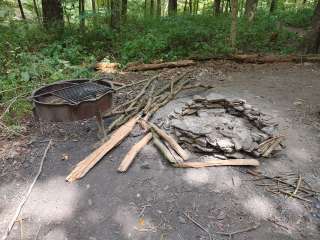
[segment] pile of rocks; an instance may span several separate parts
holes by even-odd
[[[192,101],[188,102],[181,110],[175,110],[175,113],[170,115],[174,117],[169,121],[173,131],[181,144],[185,145],[188,149],[194,152],[199,152],[207,154],[214,154],[218,157],[240,158],[244,157],[243,153],[247,154],[251,154],[257,157],[263,155],[262,147],[271,140],[277,138],[277,128],[278,124],[274,122],[272,117],[261,112],[256,108],[246,103],[246,100],[234,99],[230,99],[214,94],[210,94],[206,97],[200,96],[194,96]],[[279,140],[277,146],[273,146],[274,150],[280,150]]]

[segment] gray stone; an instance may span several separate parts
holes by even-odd
[[[215,157],[219,159],[226,160],[227,159],[224,155],[214,154],[214,158]]]
[[[245,110],[251,110],[252,108],[253,107],[249,104],[244,104],[243,106]]]
[[[202,118],[208,118],[209,116],[208,111],[206,110],[201,110],[203,109],[197,111],[197,115]]]
[[[206,110],[208,114],[213,115],[222,115],[226,113],[226,109],[224,108],[215,108],[213,109],[208,109]]]
[[[179,216],[178,219],[179,223],[184,224],[186,224],[186,222],[185,218],[184,218],[181,216]]]
[[[193,97],[193,101],[201,101],[206,100],[206,98],[200,95],[194,95]]]
[[[184,142],[190,143],[191,144],[195,142],[191,139],[186,137],[179,137],[179,141]]]
[[[235,159],[241,159],[245,158],[245,155],[239,152],[237,152],[230,154],[226,154],[227,157]]]
[[[222,95],[215,93],[209,93],[206,97],[207,101],[214,102],[224,101],[225,99],[226,98]]]
[[[228,138],[223,138],[221,139],[217,139],[217,145],[222,151],[230,153],[234,150],[234,145],[232,141]]]
[[[198,151],[196,152],[200,152],[211,153],[216,152],[216,150],[212,148],[204,147],[201,146],[197,144],[192,144],[192,147]]]
[[[242,149],[242,145],[240,140],[237,138],[232,138],[233,144],[234,142],[235,150],[238,151]]]
[[[268,126],[264,127],[260,130],[263,132],[269,135],[269,136],[273,136],[277,130],[277,127],[275,126]]]
[[[244,111],[244,107],[242,106],[235,106],[234,109],[238,111],[242,111],[240,112]]]
[[[195,141],[195,143],[203,147],[206,147],[207,146],[207,142],[205,137],[199,137],[201,138],[196,138]]]

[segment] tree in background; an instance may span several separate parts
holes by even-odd
[[[121,14],[121,18],[123,21],[124,22],[126,21],[127,17],[128,1],[126,0],[122,0]]]
[[[318,2],[314,11],[314,14],[312,20],[311,28],[306,36],[305,41],[305,52],[308,53],[319,53],[320,51],[320,0],[318,0]]]
[[[120,31],[121,19],[121,1],[119,0],[111,0],[111,28],[118,31],[119,29]]]
[[[177,0],[167,0],[169,1],[168,4],[168,14],[169,16],[173,16],[177,14]]]
[[[79,0],[79,13],[80,25],[80,29],[83,31],[85,28],[85,0]]]
[[[231,0],[231,12],[232,16],[231,27],[230,36],[231,46],[234,50],[236,47],[236,39],[237,33],[238,13],[238,0]]]
[[[162,4],[161,0],[157,0],[157,6],[156,13],[159,18],[161,15],[161,4]]]
[[[255,16],[258,3],[258,0],[246,0],[245,7],[245,15],[248,20],[251,21],[253,20]]]
[[[33,7],[36,14],[37,20],[40,21],[40,16],[37,4],[36,0],[33,0]]]
[[[214,0],[213,8],[214,12],[215,17],[216,16],[220,15],[221,4],[221,0]]]
[[[22,19],[26,19],[23,8],[21,1],[22,0],[18,0],[18,3],[21,15]]]
[[[45,27],[47,28],[51,26],[63,27],[64,23],[63,14],[63,10],[62,5],[60,0],[42,0],[43,24],[44,22]]]
[[[270,13],[274,13],[275,9],[276,11],[277,5],[277,0],[271,0],[270,9]]]

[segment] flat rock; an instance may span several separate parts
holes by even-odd
[[[217,145],[222,151],[227,152],[229,153],[233,151],[234,145],[232,141],[228,138],[224,138],[220,139],[217,139]]]

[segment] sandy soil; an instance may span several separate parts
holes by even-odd
[[[217,232],[233,232],[254,227],[258,228],[234,235],[232,239],[320,239],[320,202],[316,200],[311,204],[281,195],[272,195],[250,181],[253,177],[245,173],[245,168],[225,167],[202,169],[176,169],[169,166],[151,144],[145,147],[126,174],[119,174],[116,170],[121,160],[132,144],[142,137],[134,134],[108,155],[83,179],[73,184],[67,183],[63,180],[76,163],[92,151],[96,145],[97,139],[95,122],[87,121],[79,123],[61,125],[49,125],[41,134],[35,126],[33,133],[21,139],[10,140],[2,139],[0,154],[0,236],[2,236],[21,199],[36,173],[46,144],[43,140],[54,138],[54,145],[50,150],[44,164],[44,169],[34,188],[32,193],[10,235],[9,239],[77,240],[82,239],[96,240],[115,239],[162,239],[179,240],[210,239],[208,231],[213,239],[228,239],[230,238]],[[283,133],[287,136],[286,149],[272,158],[262,160],[261,171],[273,176],[285,172],[299,172],[314,189],[320,190],[320,66],[315,64],[240,65],[228,62],[207,62],[196,67],[203,72],[198,80],[217,86],[209,91],[245,99],[251,104],[276,117]],[[191,90],[182,94],[156,114],[155,120],[164,119],[177,105],[182,104],[196,94],[206,94],[200,90]],[[202,228],[187,218],[185,214],[189,214]],[[68,160],[61,160],[66,153]]]

